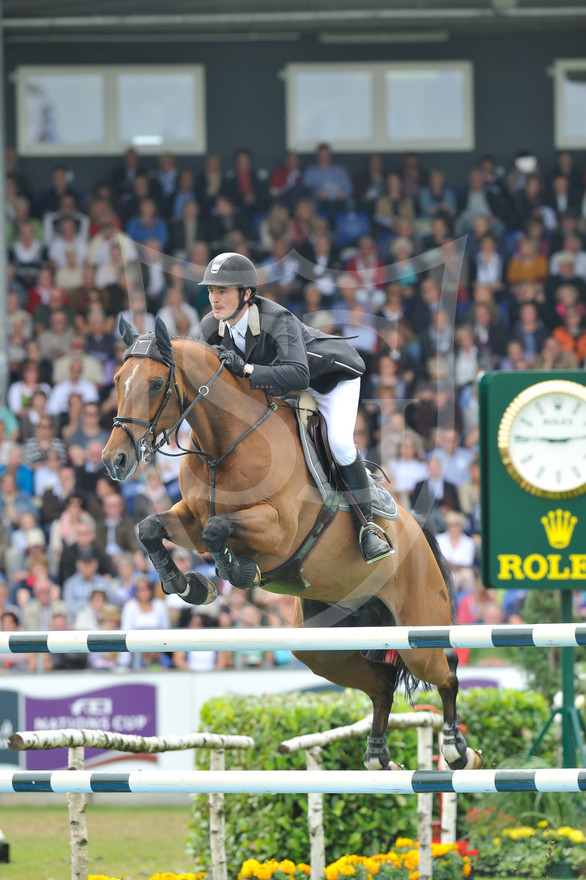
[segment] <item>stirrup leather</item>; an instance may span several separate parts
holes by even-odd
[[[371,564],[383,559],[395,553],[395,549],[389,536],[383,528],[373,521],[370,521],[361,526],[358,537],[359,547],[364,560],[367,564]],[[371,558],[366,557],[363,545],[363,538],[367,533],[375,534],[388,545],[386,549],[382,552]]]

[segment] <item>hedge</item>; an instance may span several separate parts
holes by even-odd
[[[342,691],[293,693],[260,697],[230,695],[206,701],[201,712],[201,729],[216,733],[249,735],[256,740],[253,752],[226,750],[226,769],[292,770],[305,768],[305,752],[282,756],[277,751],[280,742],[289,738],[354,723],[372,710],[370,701],[357,691]],[[307,797],[303,795],[227,794],[225,798],[226,826],[226,847],[229,875],[235,876],[244,859],[287,858],[299,863],[308,860]],[[540,693],[489,689],[471,689],[461,693],[458,702],[460,719],[466,724],[468,745],[483,749],[486,768],[499,766],[514,754],[525,753],[549,715],[548,703]],[[417,837],[417,797],[410,795],[335,794],[326,796],[325,816],[326,858],[330,862],[349,852],[372,853],[388,851],[398,836]],[[210,870],[207,795],[194,797],[194,813],[189,842],[198,869]],[[323,768],[330,770],[362,769],[366,739],[333,744],[323,750]],[[410,769],[417,768],[417,733],[411,730],[399,731],[390,730],[388,740],[392,759]],[[478,804],[480,796],[459,797],[459,815],[464,818],[467,808]],[[207,751],[197,751],[196,766],[202,770],[210,767]],[[441,706],[438,694],[430,692],[424,696],[425,702]],[[552,737],[545,741],[545,760],[552,758]],[[394,712],[410,710],[404,700],[397,698]]]

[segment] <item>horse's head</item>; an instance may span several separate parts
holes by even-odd
[[[122,366],[114,378],[118,401],[118,411],[113,423],[113,430],[101,457],[112,479],[122,481],[133,475],[140,461],[147,461],[153,456],[157,435],[172,427],[181,414],[181,401],[175,373],[175,359],[174,350],[166,326],[158,317],[155,323],[155,331],[139,335],[121,315],[119,327],[122,338],[128,346]]]

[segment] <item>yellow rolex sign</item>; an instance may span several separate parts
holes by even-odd
[[[527,372],[486,374],[480,382],[480,401],[482,525],[482,573],[484,585],[496,588],[579,589],[586,580],[586,376],[583,372]]]

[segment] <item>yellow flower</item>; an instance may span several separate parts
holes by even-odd
[[[345,876],[350,876],[355,874],[355,868],[350,864],[344,864],[340,866],[339,873]]]
[[[308,876],[311,872],[311,868],[310,865],[304,863],[301,863],[297,864],[297,870],[299,870],[307,874]]]
[[[295,873],[296,868],[295,863],[290,860],[284,860],[279,863],[279,867],[283,872],[283,873],[291,875]]]
[[[418,880],[419,876],[419,871],[417,870],[413,871],[409,874],[409,880]]]
[[[439,857],[447,854],[453,849],[453,845],[448,843],[444,844],[432,843],[432,857]]]
[[[586,839],[585,835],[582,831],[578,829],[574,829],[568,834],[568,838],[574,843],[583,843]]]
[[[463,866],[462,872],[462,876],[465,877],[469,876],[472,870],[471,865],[468,863]]]
[[[398,837],[395,842],[395,845],[397,848],[412,847],[414,842],[408,838]]]
[[[548,826],[549,824],[547,820],[542,820],[537,823],[537,827],[542,828],[544,828]]]
[[[268,880],[272,877],[273,869],[269,865],[265,864],[263,865],[259,865],[255,872],[254,876],[259,880]]]

